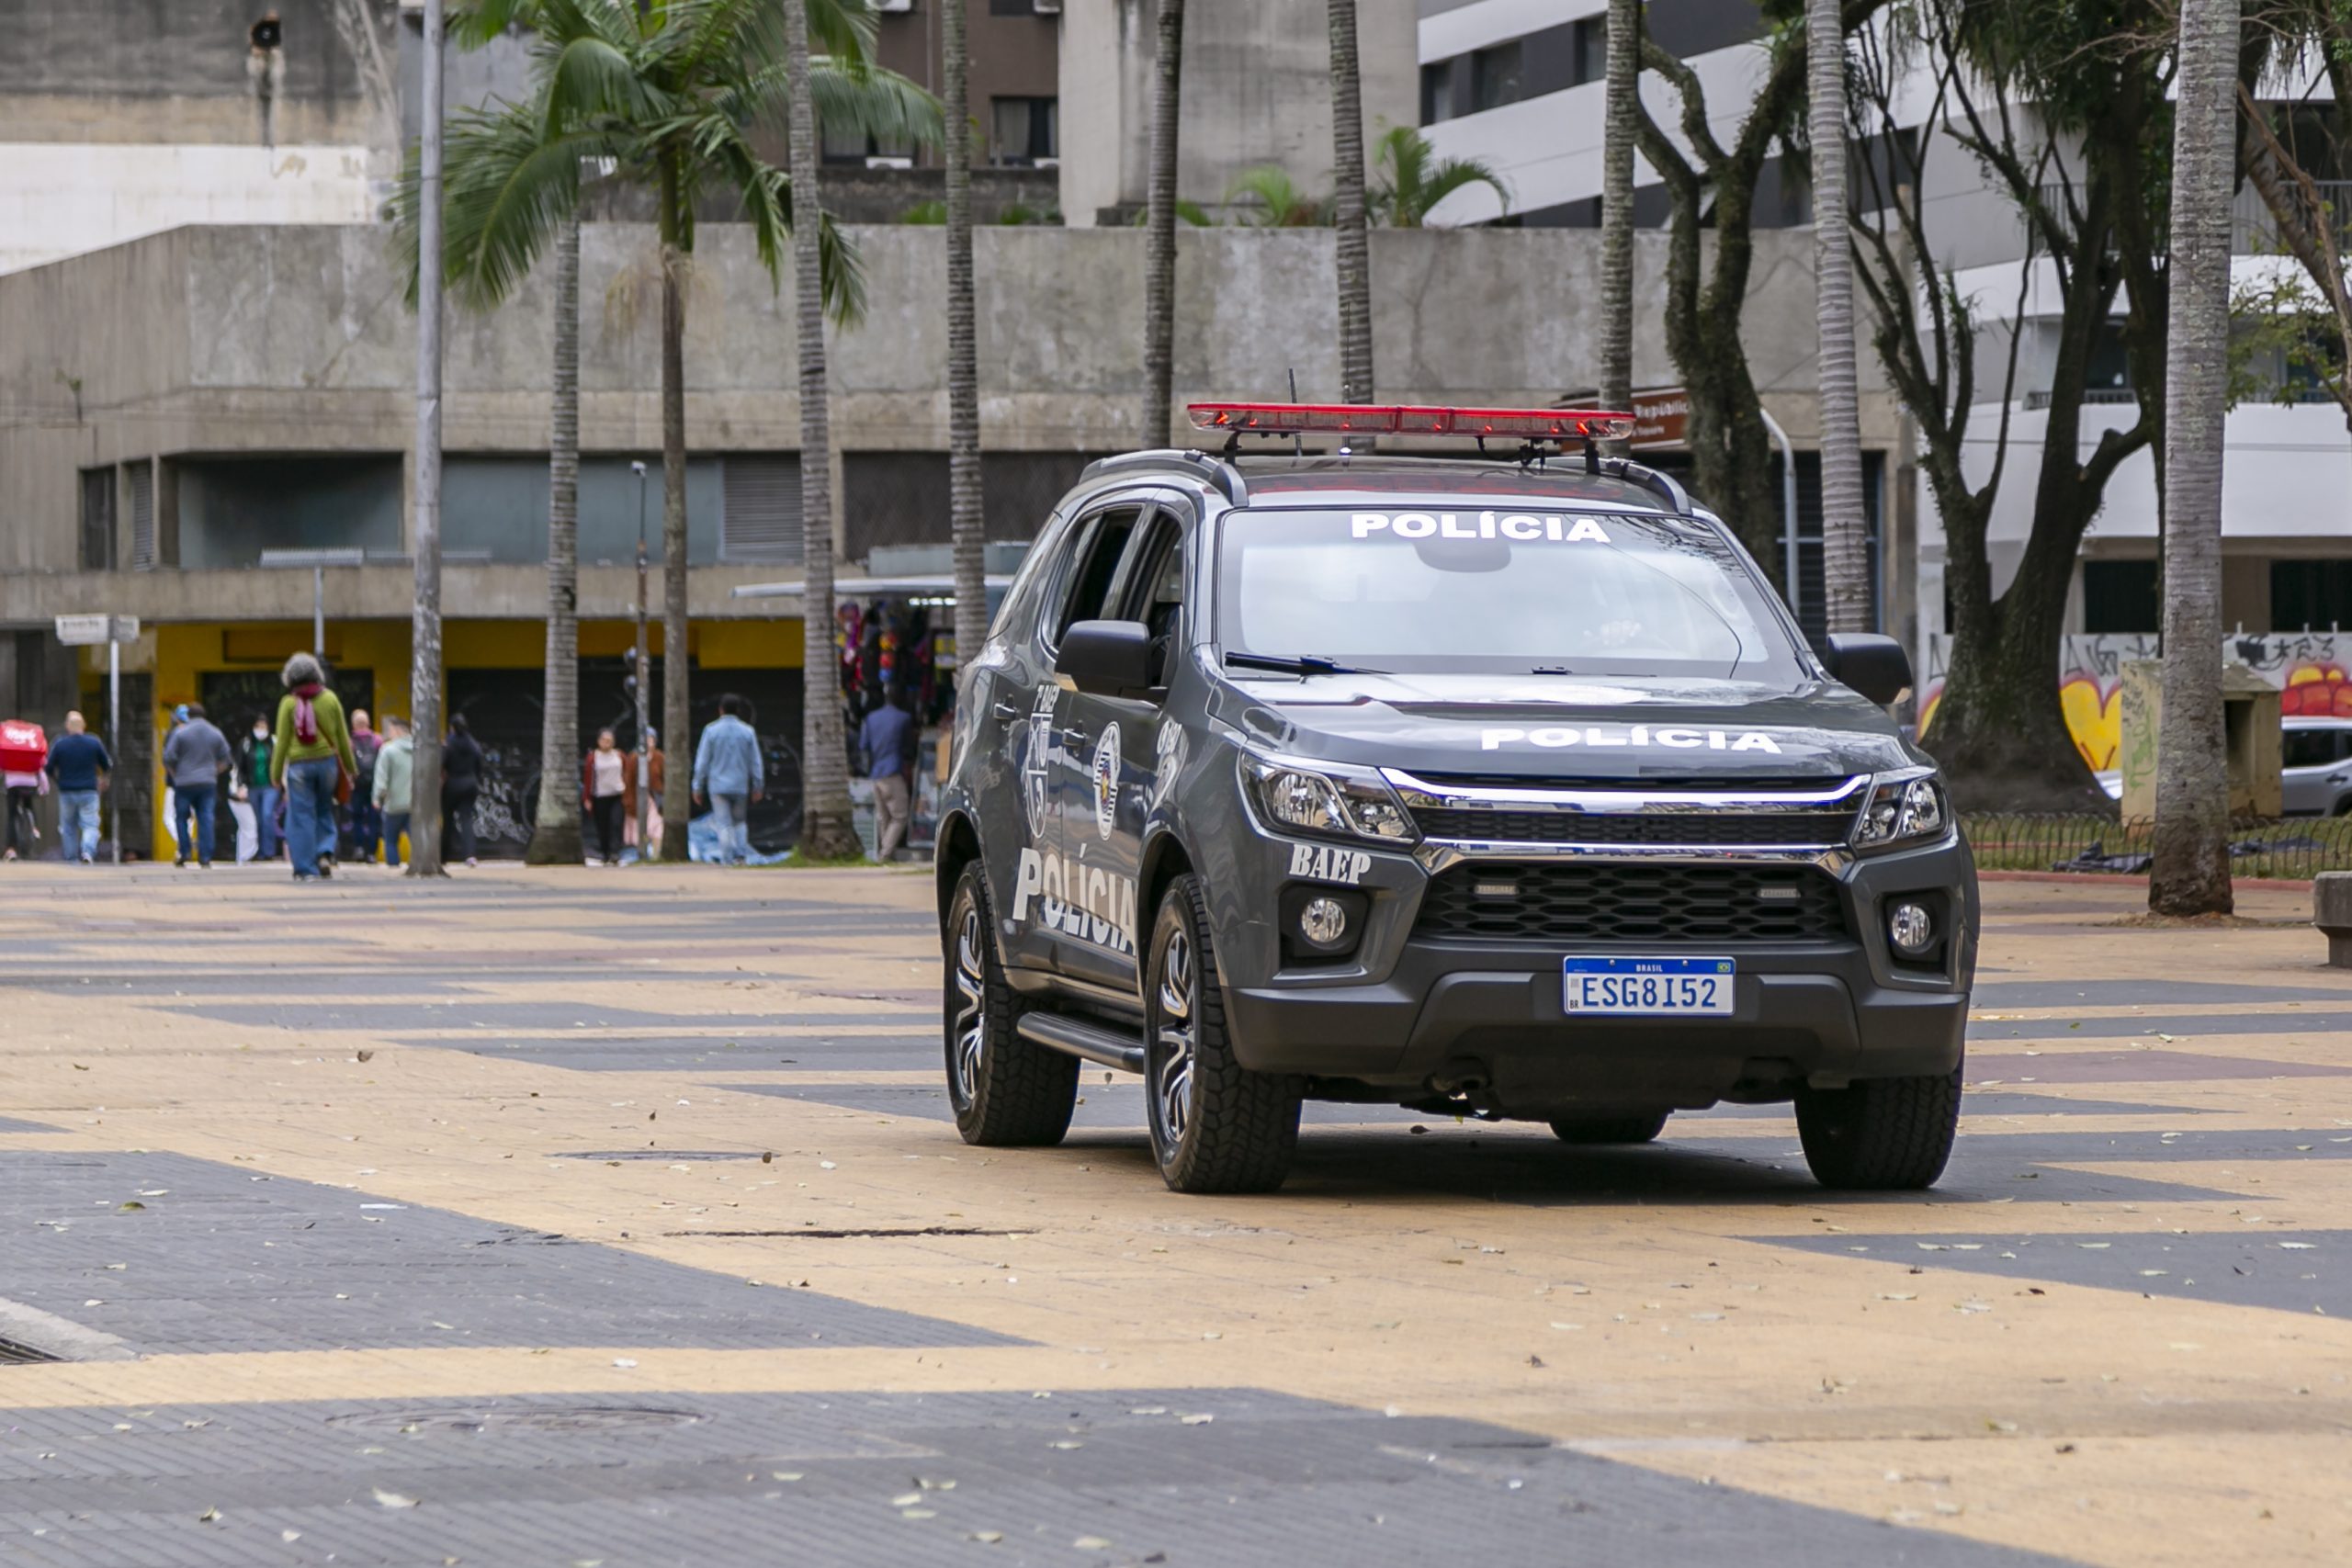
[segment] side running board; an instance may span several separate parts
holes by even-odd
[[[1134,1035],[1094,1021],[1055,1013],[1026,1012],[1017,1021],[1020,1036],[1052,1049],[1140,1076],[1145,1070],[1146,1052]]]

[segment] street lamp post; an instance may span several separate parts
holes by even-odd
[[[639,513],[636,558],[637,579],[635,608],[634,678],[637,738],[637,794],[636,831],[641,864],[650,861],[649,829],[650,797],[649,711],[648,584],[648,564],[646,536],[647,465],[641,460],[630,463],[639,488]]]

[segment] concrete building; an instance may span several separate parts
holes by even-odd
[[[14,631],[15,707],[54,718],[71,691],[98,714],[103,664],[57,649],[46,628],[57,614],[137,614],[145,630],[127,660],[126,708],[143,751],[172,703],[200,699],[232,726],[273,693],[276,663],[311,640],[313,572],[266,567],[265,550],[332,548],[359,554],[323,573],[327,651],[340,676],[379,712],[407,705],[413,329],[380,229],[376,226],[187,227],[0,278],[0,625]],[[801,631],[777,602],[730,598],[733,586],[790,575],[797,537],[798,408],[791,288],[774,289],[741,228],[717,224],[702,231],[686,338],[694,682],[698,706],[732,688],[754,698],[763,731],[797,742]],[[551,300],[537,279],[495,316],[453,315],[448,336],[444,525],[448,698],[497,753],[491,826],[511,844],[536,769],[542,636]],[[991,537],[1027,538],[1090,457],[1133,446],[1141,422],[1142,235],[991,227],[978,235],[982,417]],[[1493,299],[1578,298],[1598,288],[1596,239],[1587,232],[1376,231],[1374,322],[1384,395],[1432,403],[1546,403],[1591,379],[1598,337],[1588,311],[1497,312]],[[843,557],[946,538],[944,251],[937,229],[889,225],[852,231],[866,259],[874,313],[831,349],[841,468],[836,536]],[[646,228],[600,223],[583,240],[582,584],[583,716],[592,728],[619,716],[640,491],[630,460],[653,468],[647,514],[658,538],[658,342],[652,319],[603,305],[651,247]],[[1338,383],[1330,231],[1186,230],[1179,239],[1178,398],[1281,394],[1293,370],[1306,393]],[[1769,236],[1750,347],[1762,376],[1804,397],[1807,240]],[[1649,299],[1635,344],[1645,378],[1668,374]]]
[[[1487,160],[1512,188],[1508,212],[1482,187],[1469,187],[1438,210],[1440,220],[1577,227],[1598,225],[1604,103],[1605,0],[1420,0],[1421,120],[1441,154]],[[2352,457],[2341,412],[2323,398],[2286,405],[2256,395],[2229,413],[2224,503],[2224,618],[2252,634],[2352,624]],[[2013,322],[2023,336],[2004,480],[1990,534],[1996,592],[2005,590],[2025,547],[2047,407],[2058,304],[2049,263],[2032,259],[2016,207],[1985,184],[1967,153],[1924,122],[1904,130],[1936,137],[1925,195],[1935,264],[1977,301],[1996,361],[1977,381],[1983,396],[2000,398],[1998,363]],[[2143,450],[2118,471],[2077,561],[2066,629],[2070,634],[2135,635],[2155,631],[2158,527],[2154,459]],[[1723,133],[1746,113],[1764,27],[1754,0],[1673,0],[1645,7],[1649,34],[1693,67]],[[1866,417],[1865,444],[1884,451],[1892,514],[1915,500],[1918,510],[1915,624],[1888,623],[1916,637],[1924,671],[1933,672],[1942,626],[1944,548],[1925,480],[1907,479],[1901,417],[1871,430]],[[2094,392],[2082,436],[2086,454],[2109,427],[2129,427],[2139,412],[2123,377],[2120,344],[2111,338],[2099,361],[2113,389]],[[2249,190],[2238,197],[2235,274],[2243,286],[2280,269],[2258,198]],[[1774,165],[1758,197],[1764,223],[1783,228],[1810,223],[1809,195]],[[1653,174],[1637,161],[1637,222],[1661,224],[1667,208]],[[1669,88],[1648,74],[1644,96],[1668,125],[1679,108]],[[2002,413],[1997,400],[1977,409],[1973,428],[1989,433]],[[1802,445],[1814,428],[1800,413],[1783,419]],[[1980,477],[1992,471],[1989,437],[1975,457]],[[1781,410],[1778,389],[1765,381],[1767,407]]]

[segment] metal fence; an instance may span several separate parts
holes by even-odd
[[[1962,822],[1980,870],[2053,871],[2099,874],[2144,874],[2149,870],[2154,824],[2149,818],[2116,819],[2090,814],[1973,814],[1964,816]],[[2325,871],[2352,871],[2352,818],[2233,820],[2230,828],[2231,867],[2236,876],[2303,880]]]

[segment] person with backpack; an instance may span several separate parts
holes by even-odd
[[[317,658],[304,651],[288,658],[280,674],[286,692],[279,702],[272,751],[272,783],[286,791],[288,851],[295,879],[305,880],[332,875],[335,856],[335,814],[338,799],[357,770],[344,711]]]
[[[184,707],[185,720],[172,730],[163,749],[162,763],[174,789],[174,828],[177,843],[176,866],[186,866],[192,850],[201,869],[210,869],[214,852],[217,793],[221,775],[232,770],[233,759],[225,738],[205,716],[201,704],[188,704]],[[189,818],[194,818],[194,833],[190,829]]]
[[[0,783],[5,783],[7,816],[5,847],[0,849],[0,857],[9,862],[35,852],[39,834],[34,814],[35,801],[49,789],[49,746],[40,726],[18,719],[0,723]]]
[[[354,856],[362,863],[374,863],[381,829],[380,815],[372,801],[374,773],[383,739],[372,729],[368,711],[356,708],[351,715],[351,739],[357,768],[351,793],[349,811]]]

